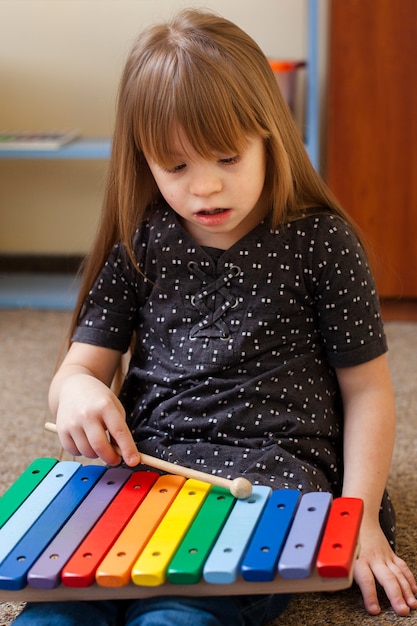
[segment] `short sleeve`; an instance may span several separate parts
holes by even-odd
[[[386,352],[387,346],[380,310],[380,306],[374,279],[364,250],[357,236],[348,224],[338,218],[329,216],[320,216],[315,221],[310,243],[313,288],[320,329],[330,364],[334,367],[346,367],[360,364],[373,359]]]
[[[138,283],[140,276],[137,270],[133,267],[123,247],[118,243],[113,249],[83,305],[80,315],[78,325],[72,337],[72,341],[92,344],[124,352],[128,349],[135,326],[138,309],[138,295],[140,291]]]

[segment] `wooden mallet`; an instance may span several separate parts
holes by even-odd
[[[141,462],[146,465],[165,472],[203,481],[213,485],[219,486],[229,490],[232,495],[238,499],[247,499],[252,493],[252,484],[247,479],[240,477],[233,479],[228,479],[200,471],[189,468],[154,457],[139,451],[141,458]],[[45,422],[44,429],[50,432],[57,433],[57,429],[55,424],[51,422]],[[114,444],[115,451],[121,456],[120,449]]]

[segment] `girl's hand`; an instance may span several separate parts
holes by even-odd
[[[336,369],[336,373],[342,395],[344,411],[344,475],[342,496],[362,498],[364,505],[364,515],[361,528],[360,539],[361,552],[354,568],[354,577],[361,590],[367,611],[373,616],[381,611],[376,590],[376,581],[382,586],[395,612],[402,617],[408,615],[411,609],[417,608],[416,594],[417,586],[413,575],[404,561],[394,554],[379,524],[379,511],[389,472],[395,437],[395,399],[386,354],[369,361],[352,367]]]
[[[57,431],[63,448],[70,454],[76,456],[81,455],[87,458],[100,458],[109,465],[116,465],[120,463],[121,458],[109,441],[109,437],[118,445],[124,461],[129,466],[136,466],[140,461],[140,456],[126,422],[124,409],[117,397],[106,385],[96,378],[84,373],[70,375],[62,384],[60,390],[56,418]]]
[[[382,586],[395,612],[400,616],[407,616],[411,609],[417,609],[417,601],[415,595],[417,591],[417,585],[414,577],[406,563],[393,552],[379,525],[368,529],[364,528],[361,530],[360,543],[361,547],[359,557],[354,567],[354,578],[361,590],[366,610],[372,615],[378,615],[381,609],[378,599],[376,588],[376,581]]]
[[[111,444],[109,438],[117,444],[125,463],[130,466],[136,466],[140,461],[140,456],[127,425],[124,408],[110,387],[122,355],[117,351],[88,344],[73,342],[53,380],[49,390],[49,405],[52,413],[55,417],[58,434],[63,448],[72,455],[82,455],[88,458],[100,458],[109,465],[120,464],[120,456]]]

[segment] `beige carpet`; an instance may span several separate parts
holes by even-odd
[[[3,453],[0,460],[0,494],[13,482],[30,461],[40,456],[59,456],[59,447],[55,436],[43,432],[43,423],[48,418],[47,391],[69,320],[69,313],[48,311],[0,310],[0,370],[1,392],[0,417],[3,435],[2,440]],[[417,324],[388,322],[386,326],[390,348],[389,358],[397,397],[398,419],[397,442],[389,487],[398,515],[398,552],[407,559],[413,570],[417,573],[417,517],[415,480],[417,465],[415,458],[417,439]],[[363,611],[360,594],[355,587],[347,591],[330,595],[318,594],[302,594],[294,597],[286,614],[274,624],[289,624],[293,626],[354,625],[390,626],[398,624],[417,624],[417,613],[406,619],[396,617],[385,601],[383,613],[377,617],[370,617]],[[13,592],[9,592],[11,602],[0,604],[0,626],[7,626],[22,606],[13,604]]]

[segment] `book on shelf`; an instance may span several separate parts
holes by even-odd
[[[0,150],[57,150],[79,137],[79,133],[76,131],[39,132],[7,131],[0,131]]]

